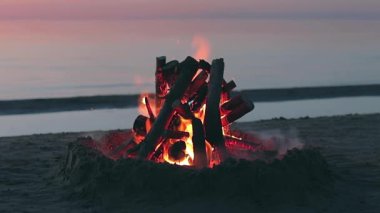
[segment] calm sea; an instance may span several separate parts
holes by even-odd
[[[240,89],[306,86],[337,85],[380,83],[380,20],[265,20],[232,19],[226,20],[149,20],[113,21],[0,21],[0,99],[19,99],[41,97],[56,97],[107,94],[122,94],[153,90],[153,76],[156,56],[166,55],[170,59],[182,60],[188,55],[210,58],[224,57],[226,64],[226,79],[235,79]]]

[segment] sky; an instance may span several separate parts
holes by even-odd
[[[156,56],[166,55],[170,59],[182,60],[189,55],[210,60],[217,57],[225,57],[226,65],[225,79],[234,79],[238,84],[238,89],[339,85],[371,84],[380,82],[380,0],[196,0],[17,0],[0,0],[0,99],[16,99],[42,97],[56,97],[86,95],[138,93],[142,91],[154,91],[154,79],[152,73]]]
[[[206,1],[202,0],[136,0],[0,0],[0,20],[35,19],[51,20],[64,19],[170,19],[209,18],[282,18],[297,19],[301,18],[306,19],[324,18],[333,19],[380,19],[380,0],[264,0],[210,0]]]

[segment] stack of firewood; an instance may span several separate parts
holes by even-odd
[[[133,128],[135,135],[141,138],[137,145],[127,151],[128,156],[134,156],[143,159],[158,161],[163,159],[164,151],[174,161],[183,159],[185,155],[186,144],[183,139],[191,137],[193,152],[193,156],[191,160],[191,165],[199,168],[209,166],[213,158],[217,158],[221,161],[229,156],[229,152],[226,146],[226,139],[233,137],[228,127],[232,123],[254,109],[253,103],[239,95],[231,96],[231,92],[236,86],[234,81],[226,82],[223,77],[224,73],[224,63],[223,59],[214,59],[211,64],[204,60],[198,61],[191,57],[187,57],[183,62],[174,61],[166,62],[166,57],[158,57],[155,76],[156,78],[156,93],[153,98],[144,97],[144,101],[148,114],[147,116],[139,115],[136,119]],[[191,132],[185,131],[179,128],[183,120],[187,120],[191,125]],[[172,140],[170,147],[165,150],[165,144]],[[211,145],[211,150],[206,149]]]

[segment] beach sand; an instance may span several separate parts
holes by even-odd
[[[286,119],[280,118],[269,120],[234,124],[234,128],[246,131],[254,131],[265,135],[277,134],[286,137],[290,135],[298,137],[301,142],[305,144],[303,150],[289,152],[283,160],[277,160],[272,163],[239,161],[229,161],[215,168],[196,171],[169,165],[161,165],[133,160],[111,161],[90,150],[85,149],[75,143],[78,137],[89,135],[100,135],[106,132],[48,134],[0,138],[0,212],[195,212],[247,212],[252,211],[269,212],[380,212],[380,114],[367,114],[312,118]]]

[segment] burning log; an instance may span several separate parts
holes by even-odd
[[[208,163],[206,151],[205,134],[204,127],[202,121],[194,116],[194,115],[191,111],[190,107],[186,104],[182,104],[178,101],[173,104],[173,105],[178,113],[184,118],[187,119],[191,119],[192,121],[192,127],[193,135],[192,139],[194,155],[194,163],[195,167],[200,168],[207,167]]]
[[[144,101],[146,106],[150,121],[153,123],[155,119],[155,115],[153,113],[151,106],[149,102],[148,97],[144,97]]]
[[[203,125],[200,119],[194,117],[192,120],[193,135],[192,139],[193,143],[194,157],[194,163],[195,167],[199,168],[203,168],[208,166],[208,161],[206,151],[205,134]]]
[[[199,61],[199,68],[204,70],[209,73],[210,73],[211,67],[210,63],[209,63],[206,61],[202,59]]]
[[[237,86],[235,82],[233,80],[223,85],[223,87],[222,91],[225,93],[229,93]]]
[[[241,95],[240,95],[233,97],[233,98],[221,105],[221,110],[223,114],[227,114],[229,112],[233,110],[237,107],[243,103],[244,103],[244,101]]]
[[[163,135],[165,138],[176,139],[186,138],[190,137],[190,134],[188,132],[175,130],[166,130]]]
[[[220,101],[222,89],[222,85],[224,72],[224,63],[223,59],[216,59],[212,62],[210,74],[209,86],[206,103],[206,108],[204,124],[205,126],[206,139],[216,148],[222,160],[227,157],[227,152],[225,147],[220,111]]]
[[[228,125],[237,120],[254,109],[254,105],[252,102],[252,101],[247,100],[243,100],[243,102],[241,103],[225,116],[221,118],[222,122],[222,125],[223,127]]]
[[[163,69],[162,69],[166,62],[166,56],[156,57],[156,70],[155,74],[156,88],[156,98],[155,103],[156,109],[156,113],[157,115],[162,105],[162,103],[165,93],[165,87],[166,85],[164,79],[163,73]]]
[[[173,109],[172,104],[177,100],[181,100],[182,97],[189,85],[198,68],[198,62],[194,59],[190,57],[186,57],[185,61],[181,62],[179,66],[180,70],[180,73],[177,80],[175,84],[166,97],[166,99],[152,127],[146,136],[142,143],[141,147],[139,151],[139,157],[145,159],[150,159],[151,155],[156,147],[160,142],[163,133],[168,126],[170,122],[173,115]]]
[[[136,119],[133,126],[133,130],[137,136],[145,137],[147,134],[146,122],[150,119],[142,115],[139,115]],[[190,137],[190,134],[187,132],[175,130],[166,129],[168,130],[164,130],[163,134],[162,135],[163,137],[173,139],[178,139]]]
[[[192,98],[190,98],[190,107],[192,111],[197,112],[198,112],[205,103],[208,91],[208,87],[207,84],[204,84]]]
[[[166,83],[169,87],[173,86],[179,73],[179,63],[177,60],[173,60],[164,65],[162,69],[163,69],[163,76]]]
[[[177,141],[170,147],[168,151],[169,151],[169,159],[175,162],[182,161],[186,156],[185,149],[186,151],[186,143],[183,141]]]
[[[207,72],[203,70],[203,71],[200,72],[192,82],[184,95],[184,98],[187,100],[193,96],[199,91],[202,86],[206,84],[206,79],[207,81],[208,76]]]
[[[133,131],[134,131],[136,135],[141,136],[146,136],[147,131],[146,127],[146,123],[149,118],[145,117],[147,116],[139,115],[135,120],[134,124],[133,125]]]

